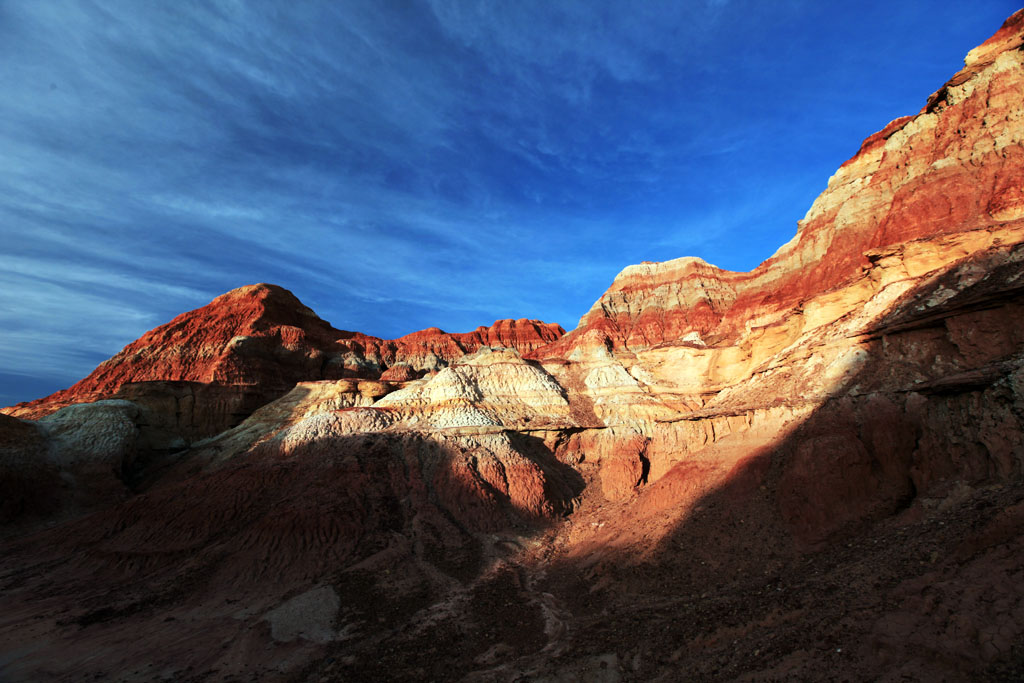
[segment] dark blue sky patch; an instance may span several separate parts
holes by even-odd
[[[504,317],[541,318],[571,328],[625,265],[695,254],[728,269],[751,269],[786,241],[829,177],[873,133],[897,116],[913,113],[959,67],[966,52],[992,34],[1017,5],[993,1],[964,9],[962,3],[826,3],[798,0],[764,4],[719,0],[632,3],[455,1],[307,3],[186,1],[166,3],[68,2],[0,3],[0,289],[0,402],[30,399],[73,382],[142,333],[237,286],[265,280],[285,286],[337,327],[390,337],[432,326],[462,332]]]

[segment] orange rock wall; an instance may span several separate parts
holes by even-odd
[[[800,223],[796,237],[750,273],[726,272],[695,258],[627,267],[579,323],[577,328],[557,343],[538,352],[540,358],[568,357],[578,345],[591,346],[606,338],[614,348],[634,350],[683,339],[693,333],[708,345],[735,338],[749,323],[861,277],[870,264],[870,254],[891,245],[1018,221],[1024,217],[1024,111],[1019,98],[1024,86],[1022,18],[1019,12],[992,38],[967,56],[965,67],[930,98],[919,114],[898,119],[867,139],[856,155],[841,166]]]

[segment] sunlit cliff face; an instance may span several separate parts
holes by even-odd
[[[836,173],[789,243],[750,273],[726,272],[695,258],[627,267],[571,333],[531,320],[503,321],[459,335],[432,328],[391,341],[332,328],[283,289],[262,284],[235,290],[148,333],[71,389],[8,411],[33,421],[0,415],[0,510],[12,551],[1,556],[0,631],[26,681],[57,668],[73,678],[113,651],[110,671],[142,661],[194,661],[235,676],[257,671],[329,679],[430,678],[590,680],[592,672],[626,670],[643,680],[674,680],[693,669],[706,679],[783,678],[801,665],[804,678],[821,677],[821,652],[851,680],[871,680],[913,661],[912,679],[935,680],[954,668],[965,680],[1006,658],[1020,635],[1021,475],[1024,465],[1024,218],[1017,209],[1023,180],[1024,10],[913,116],[891,122]],[[48,655],[65,639],[74,646],[65,660]]]

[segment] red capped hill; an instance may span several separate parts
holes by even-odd
[[[22,418],[37,418],[69,404],[93,401],[113,395],[125,385],[143,382],[189,382],[220,385],[260,385],[262,394],[277,394],[303,379],[323,378],[325,366],[325,352],[337,339],[352,338],[356,334],[337,330],[320,318],[289,291],[276,285],[260,283],[231,290],[202,307],[179,315],[169,322],[150,331],[101,364],[89,375],[69,388],[42,399],[8,408],[5,412]]]
[[[216,419],[208,429],[236,422],[262,404],[283,394],[298,382],[353,377],[377,379],[391,367],[399,366],[384,379],[415,377],[445,366],[451,361],[486,345],[511,347],[526,353],[557,339],[565,332],[560,326],[533,320],[502,320],[468,333],[454,335],[433,327],[392,341],[332,327],[284,287],[263,283],[233,289],[200,308],[185,313],[143,335],[71,387],[44,398],[3,409],[4,413],[32,420],[71,404],[95,401],[116,395],[133,399],[157,389],[166,392],[169,384],[178,384],[171,393],[196,396],[186,409],[207,409],[232,417],[225,423]]]

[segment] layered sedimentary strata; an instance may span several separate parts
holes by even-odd
[[[333,330],[279,290],[264,286],[225,295],[232,304],[208,312],[223,328],[213,345],[191,335],[188,313],[81,385],[96,388],[121,363],[152,382],[118,385],[117,400],[70,406],[33,422],[0,415],[0,490],[10,542],[0,556],[0,627],[9,679],[131,675],[142,660],[177,678],[269,675],[304,680],[732,680],[819,679],[1006,680],[1024,673],[1019,645],[1024,632],[1024,217],[1024,62],[1024,11],[1015,14],[915,116],[899,119],[866,140],[815,201],[793,240],[751,273],[730,273],[693,258],[627,267],[570,334],[535,321],[508,321],[461,336],[431,329],[389,341]],[[214,387],[236,380],[276,386],[276,399],[251,405]],[[238,418],[219,434],[197,406],[205,401]]]
[[[150,331],[96,368],[89,376],[67,389],[33,403],[16,406],[7,412],[17,416],[36,417],[64,405],[110,397],[125,385],[148,381],[187,382],[225,386],[259,386],[259,390],[268,394],[288,388],[300,379],[317,378],[324,373],[341,373],[331,367],[324,352],[337,338],[352,334],[335,330],[286,290],[278,286],[261,284],[237,289],[218,297],[206,306],[180,315],[170,322]]]
[[[1016,223],[1024,214],[1022,198],[1024,155],[1020,98],[1022,63],[1020,20],[1016,15],[998,34],[968,55],[965,68],[942,87],[918,114],[895,120],[865,141],[856,155],[841,166],[800,223],[797,235],[771,258],[749,273],[727,272],[692,257],[627,267],[582,319],[575,331],[543,351],[546,356],[569,357],[578,344],[592,345],[606,338],[615,349],[645,348],[665,342],[689,342],[699,345],[734,341],[745,329],[798,304],[801,300],[860,279],[870,264],[871,253],[894,245]]]
[[[71,404],[114,398],[133,401],[148,409],[146,414],[168,433],[165,442],[186,444],[234,425],[262,404],[281,396],[300,381],[332,380],[350,377],[404,382],[441,369],[454,360],[483,347],[509,347],[526,353],[560,337],[565,332],[560,326],[533,320],[501,320],[468,333],[450,334],[433,327],[392,341],[335,329],[285,289],[275,285],[259,284],[238,288],[145,334],[70,388],[38,400],[3,409],[6,414],[33,420]]]
[[[438,328],[429,328],[392,340],[385,340],[363,336],[339,343],[345,367],[358,376],[379,376],[383,379],[403,377],[418,377],[440,370],[456,359],[485,347],[510,348],[523,353],[531,352],[561,337],[565,331],[559,325],[546,323],[536,320],[498,320],[489,327],[482,326],[469,333],[448,333]]]

